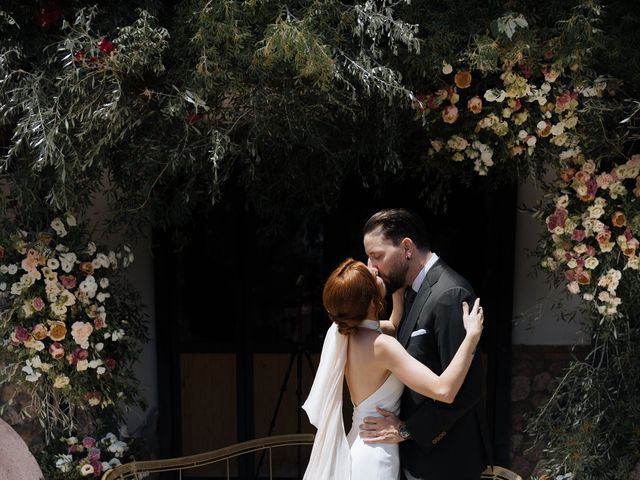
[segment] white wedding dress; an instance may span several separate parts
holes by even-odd
[[[318,429],[307,469],[304,476],[304,480],[397,480],[401,477],[398,444],[366,444],[359,435],[359,428],[366,416],[380,416],[376,410],[376,406],[398,414],[400,405],[400,399],[404,386],[393,374],[372,394],[354,408],[350,433],[346,436],[342,419],[342,392],[347,353],[348,337],[340,334],[334,324],[327,333],[323,347],[320,363],[310,395],[303,407],[307,412],[311,421]],[[359,326],[379,331],[379,321],[366,320]]]

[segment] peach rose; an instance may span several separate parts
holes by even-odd
[[[32,330],[32,334],[36,340],[42,340],[47,337],[49,332],[48,331],[45,325],[41,324],[36,324]]]
[[[616,227],[623,227],[626,223],[626,218],[623,212],[619,211],[616,211],[612,216],[612,224]]]
[[[49,335],[50,338],[55,341],[60,341],[64,339],[66,335],[67,331],[66,326],[64,322],[58,321],[49,321],[50,326]]]
[[[468,71],[460,71],[455,75],[454,80],[457,87],[463,89],[467,88],[470,86],[472,79],[472,74]]]
[[[79,267],[81,271],[87,275],[93,275],[94,271],[94,267],[92,263],[90,262],[82,262]]]

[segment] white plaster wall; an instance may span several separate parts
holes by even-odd
[[[588,343],[589,339],[580,324],[581,318],[578,313],[573,321],[567,321],[562,318],[562,313],[569,314],[577,310],[579,298],[566,292],[564,285],[556,288],[546,278],[543,272],[534,276],[537,259],[526,252],[535,248],[544,226],[539,220],[532,218],[530,213],[519,209],[516,222],[515,266],[514,271],[514,294],[512,343],[520,345],[571,345]],[[518,186],[518,206],[533,207],[541,197],[541,192],[536,185],[529,181]],[[558,302],[563,305],[562,309],[553,308]]]
[[[130,434],[135,435],[137,431],[145,427],[147,423],[151,424],[151,434],[155,433],[154,427],[158,403],[156,342],[155,321],[154,273],[151,243],[151,232],[135,244],[128,242],[126,238],[117,235],[107,236],[100,230],[100,224],[108,215],[106,200],[102,195],[94,199],[94,205],[83,220],[97,227],[95,237],[96,243],[102,243],[112,248],[123,243],[129,243],[135,256],[134,262],[126,270],[126,278],[136,290],[140,293],[142,302],[145,308],[149,340],[145,345],[138,363],[134,367],[135,374],[140,381],[140,392],[147,404],[146,412],[138,408],[132,410],[127,417],[127,426]]]

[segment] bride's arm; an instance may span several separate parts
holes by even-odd
[[[462,384],[470,366],[481,334],[483,321],[481,308],[477,299],[470,314],[467,303],[463,303],[463,317],[466,334],[454,357],[444,372],[439,376],[412,356],[392,337],[381,335],[376,340],[375,355],[384,366],[393,373],[407,386],[412,390],[436,400],[447,403],[453,402]]]
[[[389,320],[382,320],[380,323],[381,328],[384,333],[395,337],[404,311],[404,296],[405,288],[404,287],[395,291],[392,295],[392,311]]]

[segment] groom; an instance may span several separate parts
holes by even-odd
[[[389,293],[407,285],[404,316],[397,332],[397,338],[410,354],[438,374],[442,373],[454,356],[465,335],[462,317],[462,303],[474,304],[475,296],[469,283],[441,260],[430,249],[425,226],[420,217],[404,209],[387,209],[374,214],[364,226],[364,246],[371,265],[386,284]],[[452,405],[438,402],[405,388],[401,401],[400,419],[389,412],[378,410],[384,417],[366,417],[360,435],[369,443],[400,443],[401,464],[407,479],[438,480],[478,480],[481,473],[491,461],[490,445],[481,398],[483,375],[480,356],[476,355],[458,395]]]

